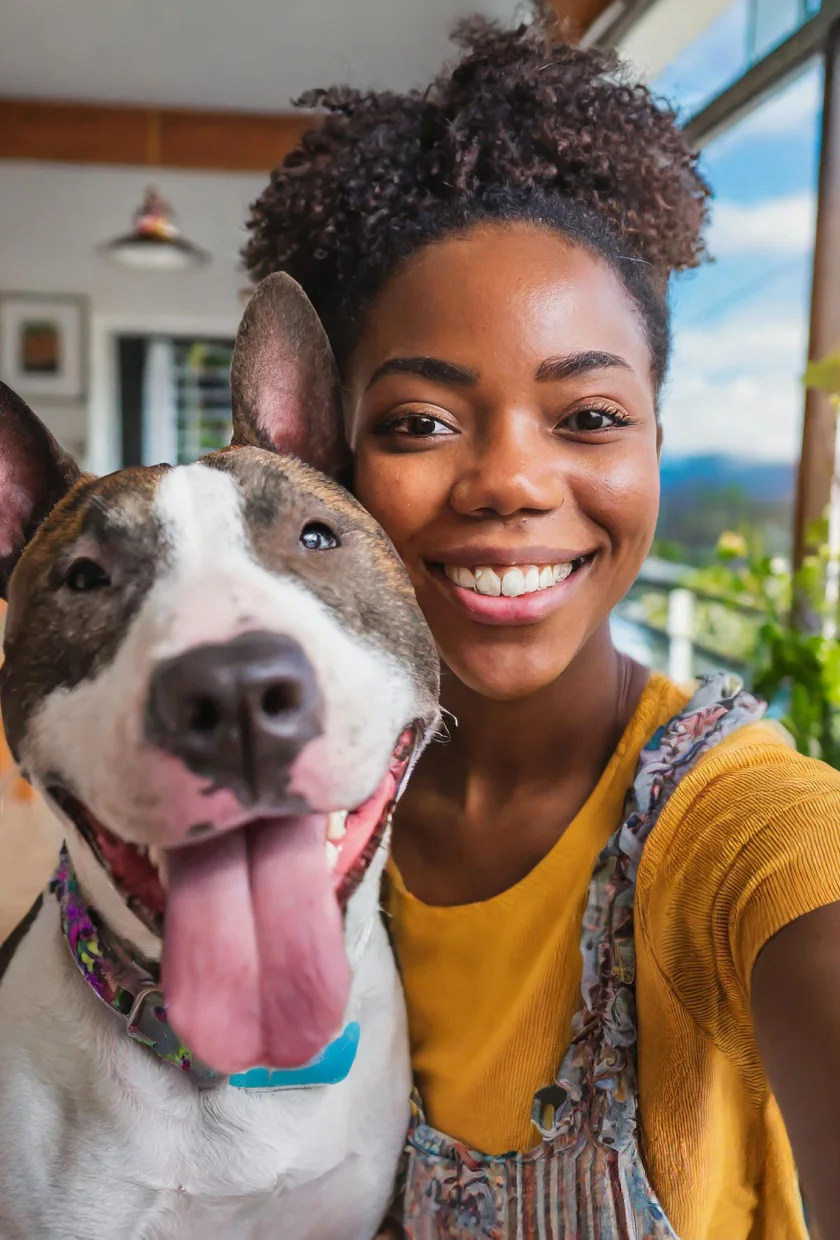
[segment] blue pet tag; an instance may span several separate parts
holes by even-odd
[[[347,1025],[342,1034],[307,1064],[297,1069],[272,1069],[264,1067],[256,1067],[229,1077],[229,1084],[235,1088],[267,1090],[304,1088],[336,1084],[347,1078],[356,1058],[360,1037],[360,1027],[357,1021]]]

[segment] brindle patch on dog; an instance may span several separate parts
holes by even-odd
[[[423,683],[436,684],[437,669],[407,574],[388,537],[370,515],[341,485],[293,457],[272,455],[246,448],[230,449],[203,459],[203,464],[232,474],[243,494],[246,528],[257,561],[270,571],[288,573],[298,579],[339,616],[350,631],[392,653],[398,661],[409,666],[421,659],[420,678]],[[324,524],[338,536],[339,545],[333,550],[308,551],[299,540],[305,525],[314,522]],[[358,582],[377,582],[376,590],[356,589]]]
[[[10,748],[15,754],[32,711],[56,689],[69,689],[98,675],[114,658],[127,629],[157,577],[165,571],[170,550],[155,504],[159,484],[171,467],[132,468],[96,481],[85,477],[53,511],[25,550],[14,574],[13,605],[7,625],[7,660],[0,672],[0,695]],[[367,512],[338,484],[293,457],[282,457],[252,448],[234,448],[204,458],[201,464],[232,476],[241,495],[244,530],[255,560],[269,571],[297,579],[340,618],[345,628],[411,667],[420,659],[418,683],[435,685],[437,672],[408,578],[387,537]],[[103,567],[109,583],[80,592],[71,588],[72,568],[87,559]],[[307,550],[300,541],[303,528],[314,521],[335,532],[339,544],[331,550]],[[377,589],[356,588],[363,581],[377,582]]]
[[[5,638],[6,658],[0,672],[0,699],[8,742],[15,756],[26,722],[33,709],[56,689],[69,688],[95,676],[111,662],[166,557],[165,535],[153,509],[159,480],[170,467],[133,468],[99,479],[85,478],[53,509],[25,550],[13,574]],[[111,584],[81,592],[73,589],[68,579],[73,566],[87,559],[103,566]]]

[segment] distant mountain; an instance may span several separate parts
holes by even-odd
[[[795,484],[795,467],[793,463],[765,462],[722,455],[703,455],[662,458],[661,473],[663,498],[676,498],[675,492],[695,493],[737,486],[746,496],[764,503],[772,504],[792,502]]]

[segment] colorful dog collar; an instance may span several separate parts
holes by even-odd
[[[101,1000],[124,1019],[128,1036],[186,1074],[198,1088],[211,1088],[227,1083],[238,1089],[269,1090],[296,1089],[337,1084],[348,1076],[356,1057],[360,1038],[360,1028],[357,1022],[350,1023],[340,1035],[309,1063],[297,1069],[285,1070],[256,1067],[228,1078],[215,1072],[199,1060],[184,1046],[167,1020],[166,1009],[156,970],[151,963],[145,967],[131,957],[120,942],[100,923],[94,911],[85,904],[67,849],[63,847],[50,887],[59,904],[62,930],[72,956],[82,976]]]

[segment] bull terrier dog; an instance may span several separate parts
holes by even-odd
[[[397,554],[377,524],[335,479],[346,466],[338,377],[324,330],[299,285],[279,274],[258,286],[239,329],[231,372],[233,445],[188,465],[128,468],[100,479],[82,474],[24,402],[0,384],[0,592],[9,598],[0,694],[7,739],[22,771],[57,814],[67,835],[52,882],[0,953],[0,1240],[371,1240],[387,1208],[409,1115],[410,1075],[403,1000],[378,902],[392,809],[416,757],[437,726],[439,665],[433,642]]]

